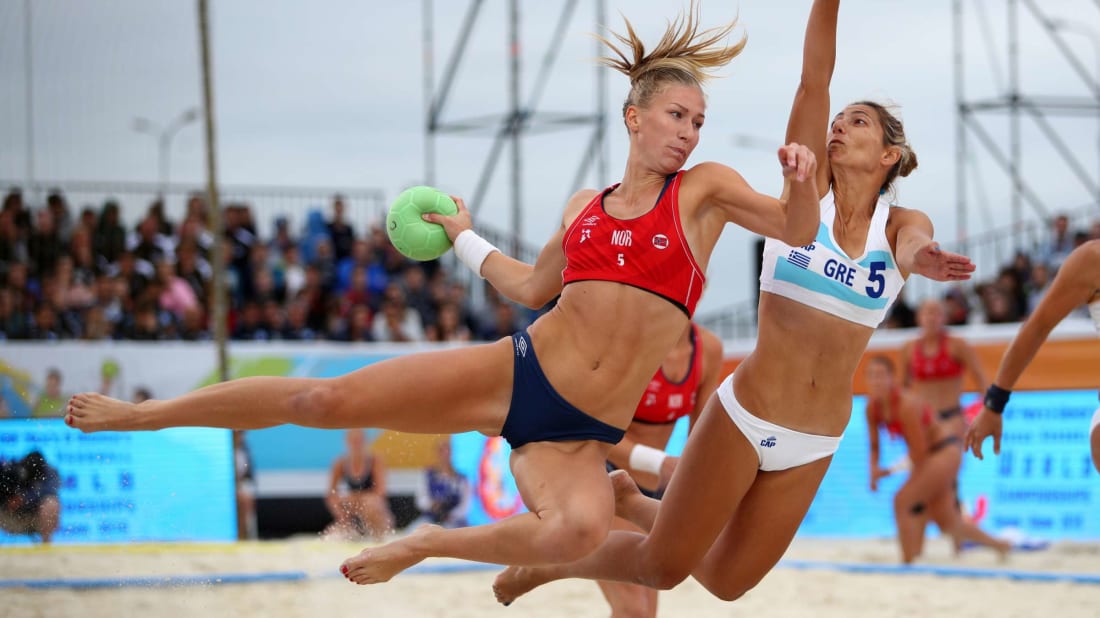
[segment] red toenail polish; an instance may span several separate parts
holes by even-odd
[[[348,572],[348,568],[346,565],[342,565],[340,568],[341,572],[346,575]]]

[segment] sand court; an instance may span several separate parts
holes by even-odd
[[[0,584],[3,588],[2,616],[78,616],[89,618],[125,615],[186,616],[257,615],[285,617],[339,615],[352,611],[378,617],[605,616],[609,610],[595,585],[584,581],[558,581],[526,595],[508,609],[496,604],[489,588],[499,568],[451,560],[433,559],[383,585],[359,587],[346,582],[336,570],[342,560],[363,548],[361,544],[302,539],[228,544],[147,544],[100,546],[10,547],[0,549]],[[1016,553],[1000,564],[992,552],[976,549],[952,557],[947,542],[931,540],[926,559],[913,568],[898,567],[893,540],[864,541],[797,539],[777,568],[755,589],[734,604],[716,600],[692,580],[661,596],[659,616],[821,616],[825,617],[880,616],[988,615],[1030,617],[1056,612],[1062,617],[1095,616],[1100,608],[1100,544],[1056,544],[1045,550]]]

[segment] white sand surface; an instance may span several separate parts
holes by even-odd
[[[495,603],[490,589],[495,569],[440,574],[406,573],[385,584],[358,588],[342,579],[336,570],[342,560],[362,549],[361,544],[299,540],[213,545],[141,545],[92,547],[0,548],[0,582],[21,579],[124,578],[163,575],[181,576],[286,572],[305,572],[305,581],[174,586],[127,586],[93,589],[0,588],[0,617],[70,616],[83,618],[149,616],[254,616],[326,618],[352,615],[384,618],[518,616],[577,618],[610,614],[595,584],[583,581],[554,582],[523,597],[507,609]],[[1100,584],[1050,582],[905,573],[855,573],[824,569],[797,569],[781,564],[756,588],[733,604],[716,600],[692,580],[661,596],[659,616],[677,617],[760,616],[788,617],[917,616],[1076,617],[1100,617]],[[1013,554],[1007,563],[999,563],[992,552],[976,549],[952,557],[946,542],[933,540],[921,565],[1012,572],[1100,574],[1100,544],[1057,544],[1046,550]],[[873,565],[894,568],[897,550],[891,540],[853,541],[797,539],[784,560]],[[431,560],[425,567],[463,565],[457,561]]]

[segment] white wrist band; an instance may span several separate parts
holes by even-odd
[[[629,458],[629,464],[630,468],[637,471],[650,473],[656,475],[660,474],[662,464],[666,457],[665,452],[654,448],[639,444],[636,444],[632,449]]]
[[[471,228],[461,232],[455,239],[453,244],[456,256],[477,275],[482,278],[481,269],[483,263],[491,253],[499,249],[478,235]]]

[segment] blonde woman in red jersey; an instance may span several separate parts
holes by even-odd
[[[608,454],[608,471],[619,469],[627,471],[630,480],[617,478],[617,482],[634,482],[643,495],[659,499],[673,472],[679,457],[667,455],[665,451],[677,421],[684,416],[690,417],[689,430],[694,427],[709,397],[720,381],[723,356],[722,344],[717,335],[691,322],[649,384],[623,439]],[[610,605],[612,616],[653,617],[657,614],[658,590],[625,582],[599,581],[599,587]],[[642,532],[640,528],[624,519],[616,517],[611,529]]]
[[[943,533],[951,536],[956,546],[967,541],[991,547],[1002,554],[1010,550],[1010,543],[995,539],[962,516],[957,497],[957,473],[959,464],[961,440],[949,424],[937,419],[931,407],[909,390],[901,389],[896,382],[894,364],[887,356],[875,356],[868,360],[866,375],[869,393],[866,413],[869,441],[871,490],[876,492],[879,480],[899,470],[879,466],[879,429],[886,429],[890,437],[904,439],[910,462],[910,475],[894,496],[894,512],[902,560],[907,565],[922,554],[928,520],[933,520]]]
[[[408,537],[364,551],[341,565],[346,577],[359,584],[382,582],[431,555],[510,565],[540,565],[574,561],[592,552],[608,535],[616,504],[604,463],[613,445],[621,440],[644,389],[686,327],[701,294],[711,253],[726,223],[798,245],[811,241],[819,221],[815,156],[810,149],[792,142],[776,150],[786,184],[783,200],[756,193],[734,169],[711,161],[684,168],[699,141],[707,107],[702,87],[710,71],[725,65],[741,51],[744,41],[725,43],[735,24],[701,31],[695,12],[673,23],[656,49],[633,62],[608,61],[630,73],[631,90],[622,112],[630,149],[622,182],[603,190],[581,190],[569,200],[560,226],[532,266],[508,257],[473,232],[470,213],[460,198],[457,216],[427,215],[426,219],[444,226],[459,258],[509,299],[537,309],[560,294],[556,305],[524,331],[490,344],[401,356],[332,379],[256,377],[216,384],[171,400],[151,400],[137,406],[86,392],[70,399],[66,422],[82,430],[148,430],[174,426],[211,426],[250,430],[288,423],[321,428],[372,427],[419,433],[454,433],[474,430],[507,438],[513,449],[511,466],[528,512],[488,525],[456,529],[424,527]]]

